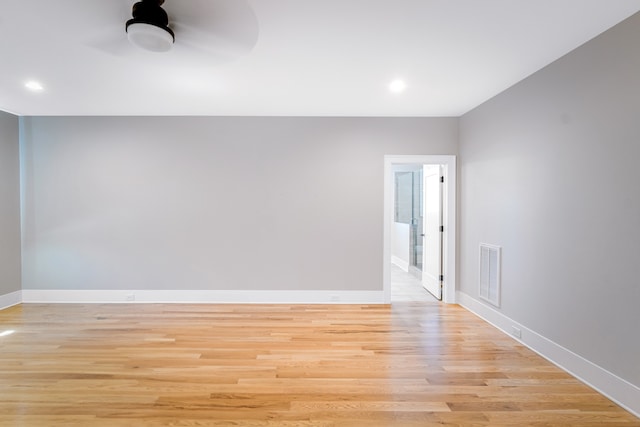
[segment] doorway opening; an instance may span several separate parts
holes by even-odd
[[[441,300],[447,303],[455,303],[455,216],[456,156],[405,155],[403,156],[385,156],[384,223],[384,247],[383,286],[385,302],[389,303],[400,300],[433,301]],[[431,294],[424,299],[425,289]]]

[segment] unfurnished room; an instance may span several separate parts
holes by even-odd
[[[44,1],[0,0],[0,426],[310,426],[640,426],[640,120],[640,3],[636,0],[71,0]]]

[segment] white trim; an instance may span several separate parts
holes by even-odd
[[[438,164],[443,166],[443,175],[445,179],[445,185],[443,195],[443,219],[444,223],[443,264],[444,268],[443,299],[444,303],[456,303],[456,168],[456,156],[452,155],[384,155],[384,210],[383,219],[384,223],[383,238],[383,290],[385,303],[391,303],[391,228],[393,224],[394,199],[393,194],[394,188],[393,165],[404,164]]]
[[[22,303],[22,291],[15,291],[7,294],[0,295],[0,310],[5,309],[18,304]]]
[[[225,303],[258,304],[264,303],[309,304],[382,304],[384,300],[382,291],[329,291],[253,290],[38,290],[28,289],[22,291],[22,300],[26,303]]]
[[[409,262],[402,259],[396,256],[392,256],[391,258],[391,262],[398,267],[404,271],[407,272],[409,271]]]
[[[604,395],[636,416],[640,417],[640,388],[586,359],[511,319],[493,308],[477,300],[465,293],[458,291],[457,296],[458,303],[466,309],[488,322],[538,354]],[[515,337],[508,332],[514,327],[518,328],[521,332],[521,339]]]

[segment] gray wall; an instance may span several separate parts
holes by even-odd
[[[382,290],[383,186],[384,154],[457,154],[458,119],[364,118],[97,117],[32,117],[23,119],[24,233],[24,289],[103,289]]]
[[[21,274],[20,249],[21,245],[20,228],[20,202],[19,163],[19,117],[0,111],[0,295],[11,293],[21,289]]]
[[[502,246],[502,302],[499,312],[640,387],[640,341],[637,330],[640,323],[640,95],[640,17],[639,13],[461,118],[460,127],[460,202],[460,290],[473,297],[478,297],[478,244],[483,242]]]

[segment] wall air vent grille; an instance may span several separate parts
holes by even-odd
[[[480,245],[480,265],[479,270],[480,274],[479,287],[479,297],[498,307],[500,306],[500,279],[501,257],[501,247],[482,243]]]

